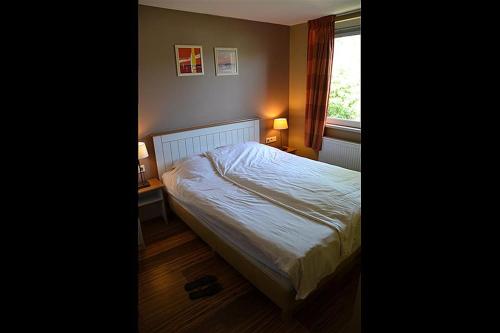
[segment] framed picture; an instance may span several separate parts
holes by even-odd
[[[237,48],[214,48],[215,56],[215,62],[216,74],[217,76],[230,75],[238,75],[238,63]]]
[[[204,75],[203,55],[202,50],[202,46],[190,45],[175,45],[175,49],[177,69],[177,76],[183,76]]]

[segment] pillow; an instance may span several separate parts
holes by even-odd
[[[203,157],[201,154],[197,154],[189,156],[177,160],[169,166],[167,167],[165,171],[167,172],[175,169],[180,167],[181,166],[187,161],[198,158]]]

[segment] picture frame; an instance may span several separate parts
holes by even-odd
[[[202,46],[198,45],[175,45],[175,51],[177,72],[177,76],[189,76],[204,75],[204,71],[203,54]]]
[[[239,68],[238,59],[237,48],[229,48],[216,47],[214,50],[215,64],[216,76],[239,75]]]

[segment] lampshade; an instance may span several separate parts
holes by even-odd
[[[288,129],[287,119],[285,118],[276,118],[278,119],[274,119],[273,128],[277,130]]]
[[[138,145],[138,159],[143,159],[148,157],[149,156],[148,153],[146,146],[144,142],[139,142]]]

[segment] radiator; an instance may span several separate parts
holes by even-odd
[[[342,140],[324,137],[323,140],[322,149],[319,153],[319,161],[335,165],[352,170],[361,171],[361,144],[354,143]]]

